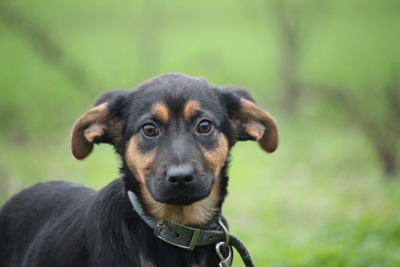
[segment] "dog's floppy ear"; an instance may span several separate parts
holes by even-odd
[[[271,153],[275,151],[278,145],[278,127],[274,118],[267,112],[258,106],[247,90],[242,88],[238,88],[227,86],[223,88],[224,100],[227,104],[227,108],[231,123],[235,133],[236,141],[254,140],[257,141],[260,147],[265,151]]]
[[[122,113],[124,102],[128,95],[128,91],[122,90],[112,91],[104,93],[98,97],[93,107],[80,117],[74,125],[72,130],[71,139],[71,146],[73,155],[78,159],[83,159],[92,152],[94,143],[110,143],[117,147],[121,141],[122,130],[124,123],[122,116]]]

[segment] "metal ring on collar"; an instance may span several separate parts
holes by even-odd
[[[222,223],[221,218],[218,222],[219,224],[222,228],[225,234],[225,237],[226,239],[224,243],[225,243],[225,246],[229,246],[230,241],[230,237],[229,232],[226,226]]]
[[[219,242],[218,244],[217,242],[216,248],[215,246],[216,252],[221,261],[219,264],[219,267],[230,267],[230,265],[232,261],[232,252],[231,247],[230,245],[224,242]],[[225,258],[222,254],[220,250],[221,248],[221,246],[226,247],[228,247],[228,256]]]

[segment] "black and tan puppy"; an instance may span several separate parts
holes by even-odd
[[[78,159],[85,159],[91,152],[95,143],[111,143],[122,160],[121,178],[115,180],[98,192],[79,185],[67,182],[51,182],[36,185],[21,192],[10,199],[0,210],[0,267],[31,266],[96,266],[146,266],[218,266],[221,260],[216,254],[214,235],[206,235],[195,229],[221,231],[221,207],[227,192],[227,168],[229,152],[236,141],[255,140],[266,152],[272,152],[276,149],[278,141],[277,125],[271,115],[258,106],[246,90],[229,86],[219,87],[211,85],[205,80],[178,74],[165,74],[146,81],[131,91],[120,90],[103,93],[97,100],[94,106],[77,121],[72,130],[72,153]],[[160,237],[167,225],[176,232],[171,238],[167,235]],[[174,244],[175,240],[186,240],[188,244]],[[228,257],[228,248],[222,248],[223,257]],[[187,237],[186,231],[193,232],[193,236]],[[151,226],[156,221],[156,228]]]

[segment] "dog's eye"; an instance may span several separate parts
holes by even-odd
[[[202,121],[198,124],[197,131],[198,132],[202,134],[206,134],[210,132],[213,128],[212,122],[211,122],[207,120],[204,120]]]
[[[157,127],[153,124],[145,124],[142,128],[143,133],[147,136],[149,137],[153,137],[158,135],[159,131]]]

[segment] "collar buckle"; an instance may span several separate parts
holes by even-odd
[[[155,229],[154,234],[160,239],[168,243],[181,248],[189,250],[193,250],[195,247],[201,231],[200,229],[189,227],[177,224],[167,219],[163,219],[158,221],[157,227]]]

